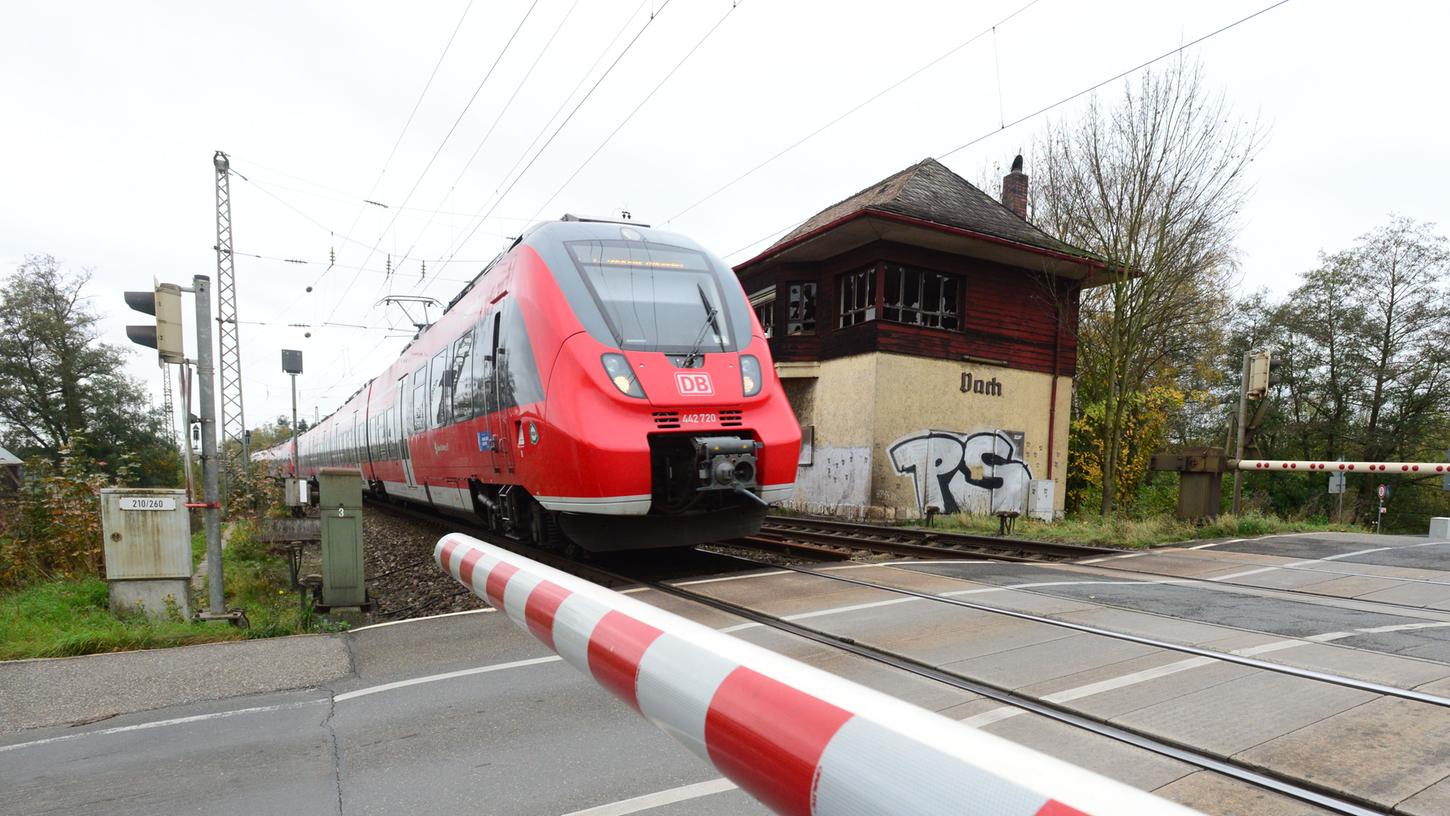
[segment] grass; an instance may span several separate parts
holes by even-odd
[[[1076,516],[1050,523],[1024,518],[1017,519],[1013,535],[1020,538],[1121,548],[1138,549],[1191,540],[1246,537],[1298,532],[1357,531],[1358,527],[1319,520],[1292,520],[1251,513],[1238,516],[1221,515],[1212,523],[1197,525],[1168,516],[1159,516],[1143,519],[1089,515]],[[997,534],[998,522],[995,517],[963,515],[939,517],[934,524],[939,528],[981,534]]]
[[[317,621],[300,611],[297,593],[290,589],[285,557],[269,554],[257,538],[255,525],[246,520],[235,522],[222,559],[229,606],[243,608],[251,626],[243,630],[224,622],[195,622],[184,620],[176,609],[163,620],[152,620],[139,613],[118,617],[109,612],[107,582],[98,578],[56,580],[0,595],[0,659],[58,657],[295,634],[316,630]],[[194,566],[205,552],[204,532],[198,532],[192,540]],[[205,609],[207,594],[205,587],[193,598],[193,609]]]
[[[150,621],[139,613],[124,617],[113,616],[108,609],[108,588],[105,580],[92,577],[43,583],[0,597],[0,659],[59,657],[105,652],[164,647],[243,638],[245,633],[225,623],[193,623],[182,620],[178,614],[171,620]]]

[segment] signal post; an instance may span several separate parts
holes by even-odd
[[[202,619],[240,621],[241,612],[228,612],[225,603],[222,561],[218,450],[216,442],[216,412],[214,378],[211,296],[212,287],[209,276],[195,275],[191,289],[168,283],[156,283],[152,292],[128,291],[124,296],[129,307],[156,317],[155,325],[127,325],[127,335],[133,342],[156,349],[160,363],[186,365],[193,362],[184,357],[180,296],[185,291],[195,294],[197,355],[194,361],[199,388],[198,419],[201,425],[203,478],[203,502],[190,501],[187,507],[203,510],[206,530],[209,600],[208,610],[197,615]]]

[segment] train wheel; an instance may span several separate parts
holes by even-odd
[[[562,550],[563,539],[559,532],[557,522],[552,513],[537,503],[532,503],[530,508],[529,521],[529,533],[531,541],[537,546],[549,550]]]

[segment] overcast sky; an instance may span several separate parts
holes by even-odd
[[[1006,129],[1001,126],[1272,4],[1272,0],[1197,2],[950,1],[698,0],[452,0],[430,3],[12,3],[0,36],[0,269],[13,270],[27,254],[53,254],[69,269],[93,271],[89,290],[109,341],[126,344],[123,326],[142,317],[125,309],[120,291],[215,274],[214,150],[225,150],[246,180],[232,178],[235,250],[305,263],[237,257],[243,361],[245,408],[250,427],[290,411],[279,349],[303,349],[302,410],[325,413],[387,364],[406,341],[401,311],[375,305],[386,294],[426,294],[445,302],[530,220],[571,212],[632,217],[690,235],[736,264],[810,214],[901,168],[991,134],[943,161],[973,182],[1027,149],[1048,118],[1075,117],[1083,99]],[[1241,117],[1269,127],[1241,236],[1243,288],[1287,292],[1320,251],[1341,249],[1395,212],[1450,227],[1450,162],[1443,85],[1450,72],[1450,7],[1440,3],[1291,1],[1189,50]],[[712,197],[724,185],[973,36],[977,40]],[[136,348],[129,369],[160,395],[153,353]],[[684,57],[699,47],[591,160],[585,161]],[[622,52],[624,56],[552,140],[557,127]]]

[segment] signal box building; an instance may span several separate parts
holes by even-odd
[[[1028,182],[1018,155],[998,202],[933,159],[926,159],[816,214],[769,248],[735,268],[769,340],[776,365],[802,428],[803,440],[792,507],[851,518],[915,518],[929,512],[986,514],[1015,511],[1045,518],[1062,514],[1080,293],[1084,288],[1107,282],[1107,265],[1090,253],[1052,238],[1026,220]]]

